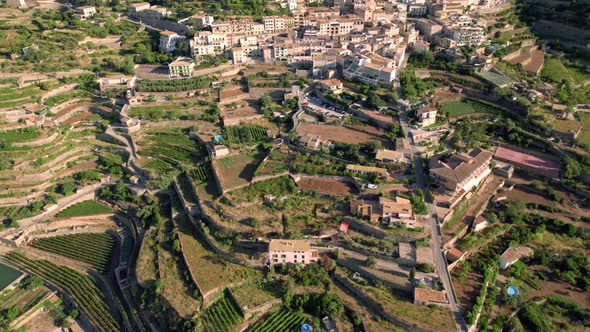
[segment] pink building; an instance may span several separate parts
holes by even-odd
[[[290,240],[279,239],[270,241],[269,248],[269,261],[273,264],[297,263],[306,264],[317,261],[319,256],[317,250],[311,249],[309,243],[304,240]]]

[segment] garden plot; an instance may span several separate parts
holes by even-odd
[[[334,195],[346,195],[358,192],[358,189],[351,183],[337,180],[333,179],[329,179],[317,177],[302,177],[300,181],[296,183],[304,190],[313,191],[325,194]]]
[[[252,178],[260,162],[264,156],[259,153],[247,152],[249,153],[233,154],[213,161],[213,165],[216,169],[220,178],[222,190],[227,190],[248,184]]]
[[[325,140],[351,144],[364,144],[373,141],[381,141],[383,140],[381,136],[361,131],[338,126],[334,126],[318,124],[305,123],[301,123],[297,129],[297,134],[300,136],[307,135],[318,136]]]

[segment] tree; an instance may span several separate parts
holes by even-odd
[[[173,242],[172,248],[173,246],[173,251],[179,253],[181,250],[181,244],[179,239],[175,239]]]
[[[582,168],[578,161],[572,158],[565,158],[565,163],[563,169],[563,177],[567,179],[572,179],[578,177],[582,172]]]
[[[410,282],[414,282],[416,273],[416,268],[414,267],[412,267],[409,273],[409,280]]]
[[[376,93],[370,93],[367,98],[367,106],[368,106],[375,109],[387,106],[386,102],[381,99]]]
[[[154,291],[157,295],[161,294],[164,289],[165,285],[163,280],[159,279],[155,281],[155,286]]]
[[[372,268],[375,267],[377,262],[376,261],[375,257],[371,256],[369,256],[365,261],[365,265],[368,267]]]

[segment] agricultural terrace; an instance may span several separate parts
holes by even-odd
[[[0,141],[5,141],[3,142],[9,144],[17,142],[29,141],[40,137],[41,133],[36,127],[27,127],[25,128],[9,130],[9,131],[0,132]]]
[[[186,170],[191,177],[198,182],[202,182],[207,179],[209,170],[208,155],[204,146],[200,145],[188,136],[184,129],[172,129],[167,131],[162,131],[150,132],[139,140],[139,145],[142,147],[139,153],[143,156],[141,166],[149,171],[151,180],[155,186],[161,187],[160,184],[165,187],[178,175],[180,169]]]
[[[16,251],[12,251],[4,255],[4,257],[15,264],[20,266],[45,279],[63,289],[71,295],[81,309],[93,324],[102,331],[113,332],[119,332],[120,328],[119,323],[112,315],[103,292],[98,288],[95,280],[89,276],[80,273],[72,269],[62,266],[57,265],[45,260],[33,260]]]
[[[262,319],[253,325],[247,332],[264,332],[268,331],[279,332],[288,332],[297,330],[307,320],[302,312],[286,310],[284,309],[273,313],[269,316],[262,320]]]
[[[269,152],[266,160],[261,163],[257,168],[255,172],[255,176],[268,175],[273,175],[288,171],[289,167],[289,157],[290,153],[287,148],[280,148],[278,149],[274,149]]]
[[[34,85],[29,86],[24,88],[11,88],[7,87],[3,88],[0,88],[0,108],[13,108],[18,106],[36,102],[42,91],[38,87]]]
[[[447,114],[448,113],[450,117],[455,117],[470,114],[478,114],[482,113],[495,114],[501,111],[499,109],[483,103],[470,99],[465,99],[458,102],[454,102],[446,103],[442,104],[440,109],[443,114]]]
[[[374,141],[382,141],[384,140],[382,136],[353,129],[337,126],[319,124],[305,123],[301,123],[297,129],[297,135],[302,136],[308,134],[314,136],[319,136],[323,139],[338,142],[352,144],[365,144]]]
[[[258,126],[246,125],[241,125],[237,126],[233,126],[225,127],[223,135],[223,143],[229,146],[239,145],[244,144],[255,144],[261,142],[267,138],[267,129]]]
[[[241,308],[253,308],[273,300],[280,299],[282,295],[283,291],[276,283],[264,281],[255,281],[257,282],[248,283],[237,288],[231,289],[231,292]]]
[[[541,76],[546,79],[560,84],[564,80],[570,80],[576,83],[582,83],[590,79],[590,74],[586,73],[581,65],[577,65],[570,63],[566,60],[562,61],[560,58],[548,56],[545,59],[545,63],[543,68],[541,72]]]
[[[55,217],[62,218],[73,217],[88,216],[102,214],[112,213],[114,211],[109,207],[104,205],[94,200],[87,200],[73,205],[58,213]]]
[[[192,120],[197,119],[202,109],[208,105],[208,103],[203,101],[194,102],[190,102],[177,103],[155,104],[146,104],[139,106],[132,106],[128,113],[132,117],[141,118],[154,121],[154,120],[167,119],[173,120],[180,119],[190,119]]]
[[[75,234],[52,237],[35,239],[31,245],[35,248],[60,255],[87,263],[100,272],[106,272],[109,268],[115,242],[111,236],[105,233],[84,233],[80,234]]]
[[[228,262],[214,253],[205,242],[190,223],[187,217],[177,218],[178,226],[178,234],[183,250],[184,257],[190,270],[201,290],[206,293],[212,290],[237,282],[256,279],[260,276],[257,271],[239,266]]]
[[[263,196],[269,194],[278,197],[293,194],[298,191],[296,183],[288,176],[283,176],[281,177],[264,181],[253,183],[246,187],[235,190],[226,195],[234,202],[252,202],[258,199],[262,199]]]
[[[478,76],[491,83],[497,86],[505,86],[515,81],[510,77],[506,75],[490,71],[481,71],[483,72],[478,72],[477,75]]]
[[[37,305],[44,297],[50,293],[50,291],[47,287],[43,287],[43,283],[41,279],[35,276],[29,276],[22,281],[15,287],[2,293],[0,296],[0,310],[7,310],[13,308],[17,308],[19,313],[23,313]]]
[[[234,154],[214,160],[213,164],[220,176],[220,180],[223,190],[234,188],[243,185],[247,185],[252,178],[260,162],[265,156],[259,151],[256,150],[251,152],[245,152],[238,154]]]
[[[227,332],[234,331],[235,327],[243,320],[243,317],[240,310],[232,299],[224,294],[224,296],[217,300],[207,308],[199,318],[204,328],[203,332]]]
[[[328,179],[317,177],[302,177],[300,181],[296,184],[304,190],[309,191],[315,191],[323,194],[334,195],[346,195],[359,192],[358,191],[354,184],[347,182],[332,179]]]
[[[215,77],[202,76],[200,77],[196,77],[184,79],[170,80],[142,80],[138,83],[137,87],[137,91],[148,92],[172,92],[194,90],[199,89],[208,88],[212,82],[216,81],[218,79]]]
[[[590,113],[580,112],[576,113],[578,114],[582,124],[582,131],[577,139],[580,142],[589,146],[590,146]]]

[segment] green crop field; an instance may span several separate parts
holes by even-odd
[[[82,234],[76,234],[37,239],[33,242],[32,246],[36,248],[91,264],[96,269],[100,272],[104,272],[108,270],[114,245],[114,240],[107,233],[86,233]]]
[[[36,127],[26,127],[28,128],[16,129],[3,132],[0,132],[0,140],[4,140],[7,143],[26,141],[34,139],[39,137],[41,133],[39,131]]]
[[[94,215],[101,214],[109,213],[113,211],[110,207],[104,205],[97,202],[93,200],[87,200],[89,201],[84,201],[69,207],[57,214],[57,217],[73,217]]]
[[[33,260],[16,251],[12,251],[2,256],[12,262],[29,270],[40,277],[47,280],[61,288],[71,295],[82,311],[88,318],[99,330],[109,332],[119,332],[121,329],[118,323],[112,315],[103,292],[98,288],[95,279],[87,275],[84,275],[72,269],[62,266],[57,265],[45,260]]]
[[[448,112],[450,117],[458,116],[475,113],[497,113],[498,109],[494,108],[494,107],[470,100],[462,100],[464,101],[445,103],[441,105],[441,111],[444,115]]]
[[[245,144],[255,142],[259,142],[263,140],[266,136],[266,129],[261,127],[255,126],[232,126],[230,127],[226,127],[223,135],[223,139],[224,143],[229,145],[234,144]]]
[[[590,145],[590,113],[579,112],[580,119],[582,123],[582,131],[578,137],[578,141],[585,144]]]
[[[274,313],[266,319],[253,325],[248,331],[251,332],[287,332],[296,331],[305,321],[304,315],[300,312],[291,311],[287,310],[281,310]]]
[[[236,325],[242,321],[243,317],[236,305],[229,297],[225,296],[208,307],[201,317],[202,323],[203,321],[204,331],[211,332],[216,332],[233,331]]]
[[[590,74],[583,71],[583,69],[576,66],[572,64],[566,65],[563,63],[561,59],[553,57],[546,57],[544,66],[541,75],[543,77],[554,82],[561,82],[564,80],[572,80],[577,83],[581,83],[585,81],[590,80]]]

